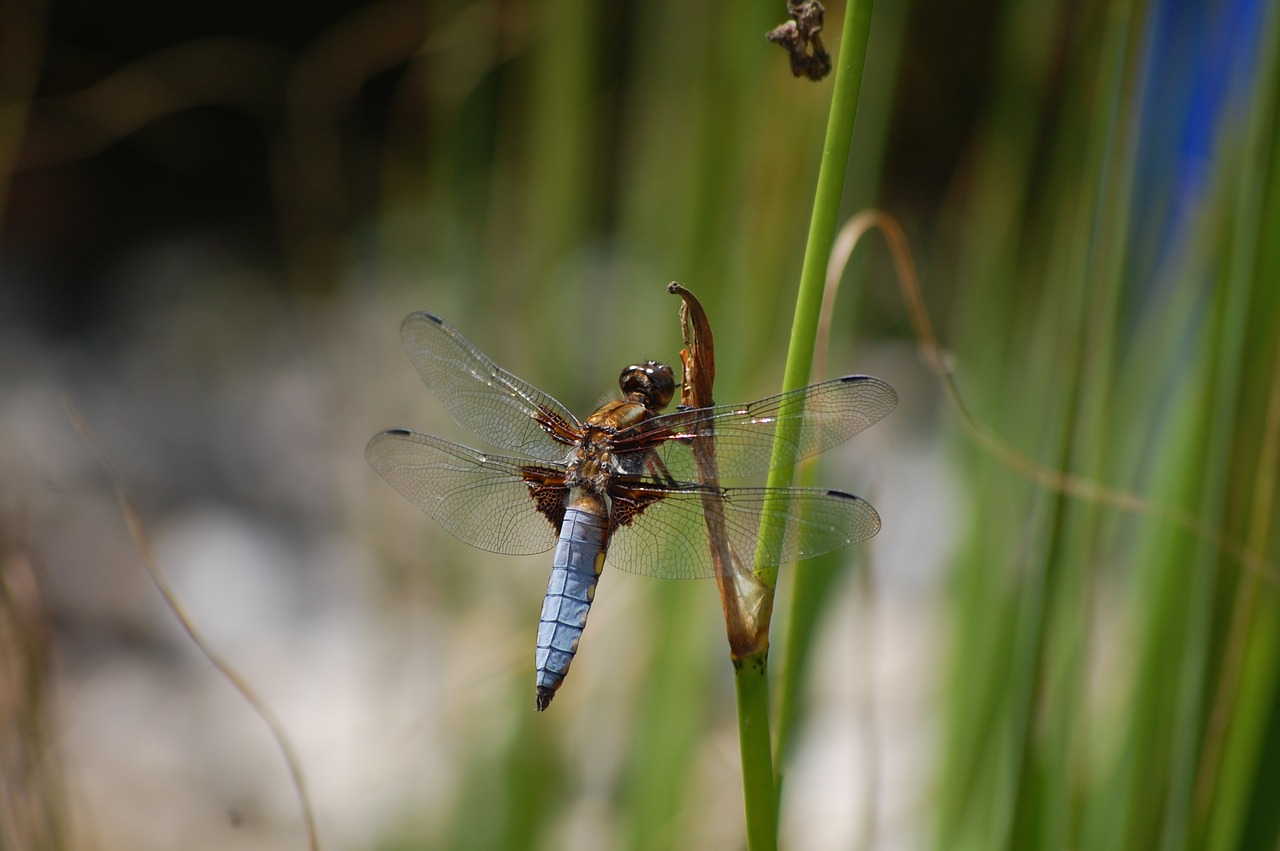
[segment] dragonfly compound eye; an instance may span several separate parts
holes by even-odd
[[[648,407],[659,410],[667,406],[674,395],[675,387],[673,371],[669,365],[654,361],[648,361],[642,364],[636,364],[626,367],[621,374],[619,381],[623,393],[627,395],[640,394],[646,401]]]

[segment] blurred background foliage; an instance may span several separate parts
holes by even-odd
[[[546,559],[500,559],[467,550],[412,510],[362,464],[362,443],[383,426],[404,425],[461,438],[416,381],[395,330],[410,309],[440,312],[501,363],[585,412],[638,356],[674,359],[680,342],[671,278],[699,294],[716,329],[721,400],[768,395],[779,383],[831,86],[794,79],[764,33],[785,18],[784,3],[405,2],[177,5],[3,0],[0,9],[0,808],[0,847],[295,848],[302,840],[290,781],[261,725],[191,648],[149,587],[104,478],[61,406],[72,398],[128,479],[164,566],[204,632],[276,709],[299,749],[326,848],[727,848],[743,842],[730,675],[713,587],[607,574],[575,673],[546,717],[533,714],[530,658]],[[1280,596],[1274,501],[1280,432],[1280,148],[1276,118],[1280,20],[1275,2],[932,3],[877,2],[844,206],[888,209],[910,234],[928,301],[974,413],[1030,458],[1144,497],[1126,510],[1038,486],[970,441],[919,360],[886,255],[875,239],[855,257],[823,376],[866,371],[890,379],[904,401],[892,419],[831,457],[818,481],[867,494],[885,518],[876,544],[843,556],[819,609],[801,708],[781,805],[784,844],[799,848],[1280,849]],[[832,4],[826,30],[834,53],[843,9]]]

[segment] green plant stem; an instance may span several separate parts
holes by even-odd
[[[867,47],[867,40],[873,4],[870,0],[856,0],[847,6],[835,73],[834,88],[784,376],[784,391],[808,384],[827,265],[835,237]],[[758,643],[761,650],[734,660],[748,844],[751,851],[766,851],[777,847],[777,785],[774,778],[769,721],[767,666],[768,641],[765,634]],[[785,487],[792,481],[794,458],[790,450],[793,436],[780,429],[774,446],[772,470],[768,482],[771,487]],[[756,574],[771,592],[776,585],[777,567],[763,567]],[[756,564],[772,565],[776,560],[758,552]],[[766,529],[761,529],[760,541],[777,539]],[[764,612],[759,622],[769,624],[771,612]]]
[[[766,650],[734,661],[735,686],[737,699],[739,734],[742,765],[748,847],[752,851],[770,851],[777,848],[777,809],[771,750]]]
[[[818,178],[783,380],[783,391],[799,388],[809,383],[827,265],[835,237],[861,85],[873,0],[855,0],[848,4],[836,66],[834,89]],[[773,452],[768,486],[785,487],[792,483],[794,460],[790,447],[792,442],[781,428]],[[776,583],[776,567],[760,570],[760,578],[772,588]]]
[[[809,382],[827,267],[836,233],[863,73],[873,4],[872,0],[855,0],[848,4],[836,63],[834,88],[819,173],[784,375],[783,391],[802,387]],[[781,430],[774,448],[772,468],[768,481],[769,487],[786,487],[792,482],[794,460],[788,448],[793,444],[790,436]],[[808,584],[822,577],[811,578],[803,570],[796,575],[793,599],[804,600],[814,596]],[[783,705],[793,706],[800,684],[796,678],[784,678]],[[772,589],[776,584],[776,568],[761,568],[759,578]],[[745,733],[742,738],[744,770],[748,759]],[[780,771],[773,795],[782,786]],[[761,540],[770,537],[761,532]],[[763,558],[756,563],[770,563]]]

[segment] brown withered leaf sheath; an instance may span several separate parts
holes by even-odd
[[[708,490],[702,498],[711,557],[716,570],[716,578],[724,612],[732,659],[738,659],[763,651],[767,646],[772,591],[744,569],[730,547],[721,500],[714,498],[715,490]],[[680,296],[682,300],[680,315],[684,348],[680,353],[683,371],[681,390],[681,405],[689,408],[704,408],[714,405],[712,390],[715,376],[714,341],[708,318],[700,303],[692,293],[677,282],[668,284],[668,292]],[[690,446],[701,483],[717,488],[719,479],[714,440],[711,436],[699,437],[695,432],[715,426],[699,420]]]

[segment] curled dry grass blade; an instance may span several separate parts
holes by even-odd
[[[1120,511],[1171,523],[1216,548],[1223,554],[1242,563],[1257,578],[1280,586],[1280,568],[1265,557],[1265,539],[1242,541],[1230,537],[1192,511],[1159,503],[1129,491],[1041,463],[1011,444],[973,414],[960,391],[954,367],[940,343],[922,295],[908,241],[896,219],[882,211],[873,209],[857,214],[842,229],[832,254],[832,280],[837,282],[854,247],[870,229],[879,229],[888,244],[902,295],[922,359],[939,380],[950,406],[969,437],[1007,468],[1047,490]],[[837,286],[827,287],[815,351],[825,352]]]
[[[224,659],[204,640],[189,613],[171,586],[155,558],[144,524],[125,487],[123,478],[86,422],[69,399],[65,404],[71,420],[88,444],[111,481],[131,536],[150,578],[174,617],[199,651],[245,700],[253,712],[261,718],[278,747],[285,762],[297,794],[309,850],[319,851],[320,846],[311,802],[298,758],[280,721],[262,699],[228,661]]]

